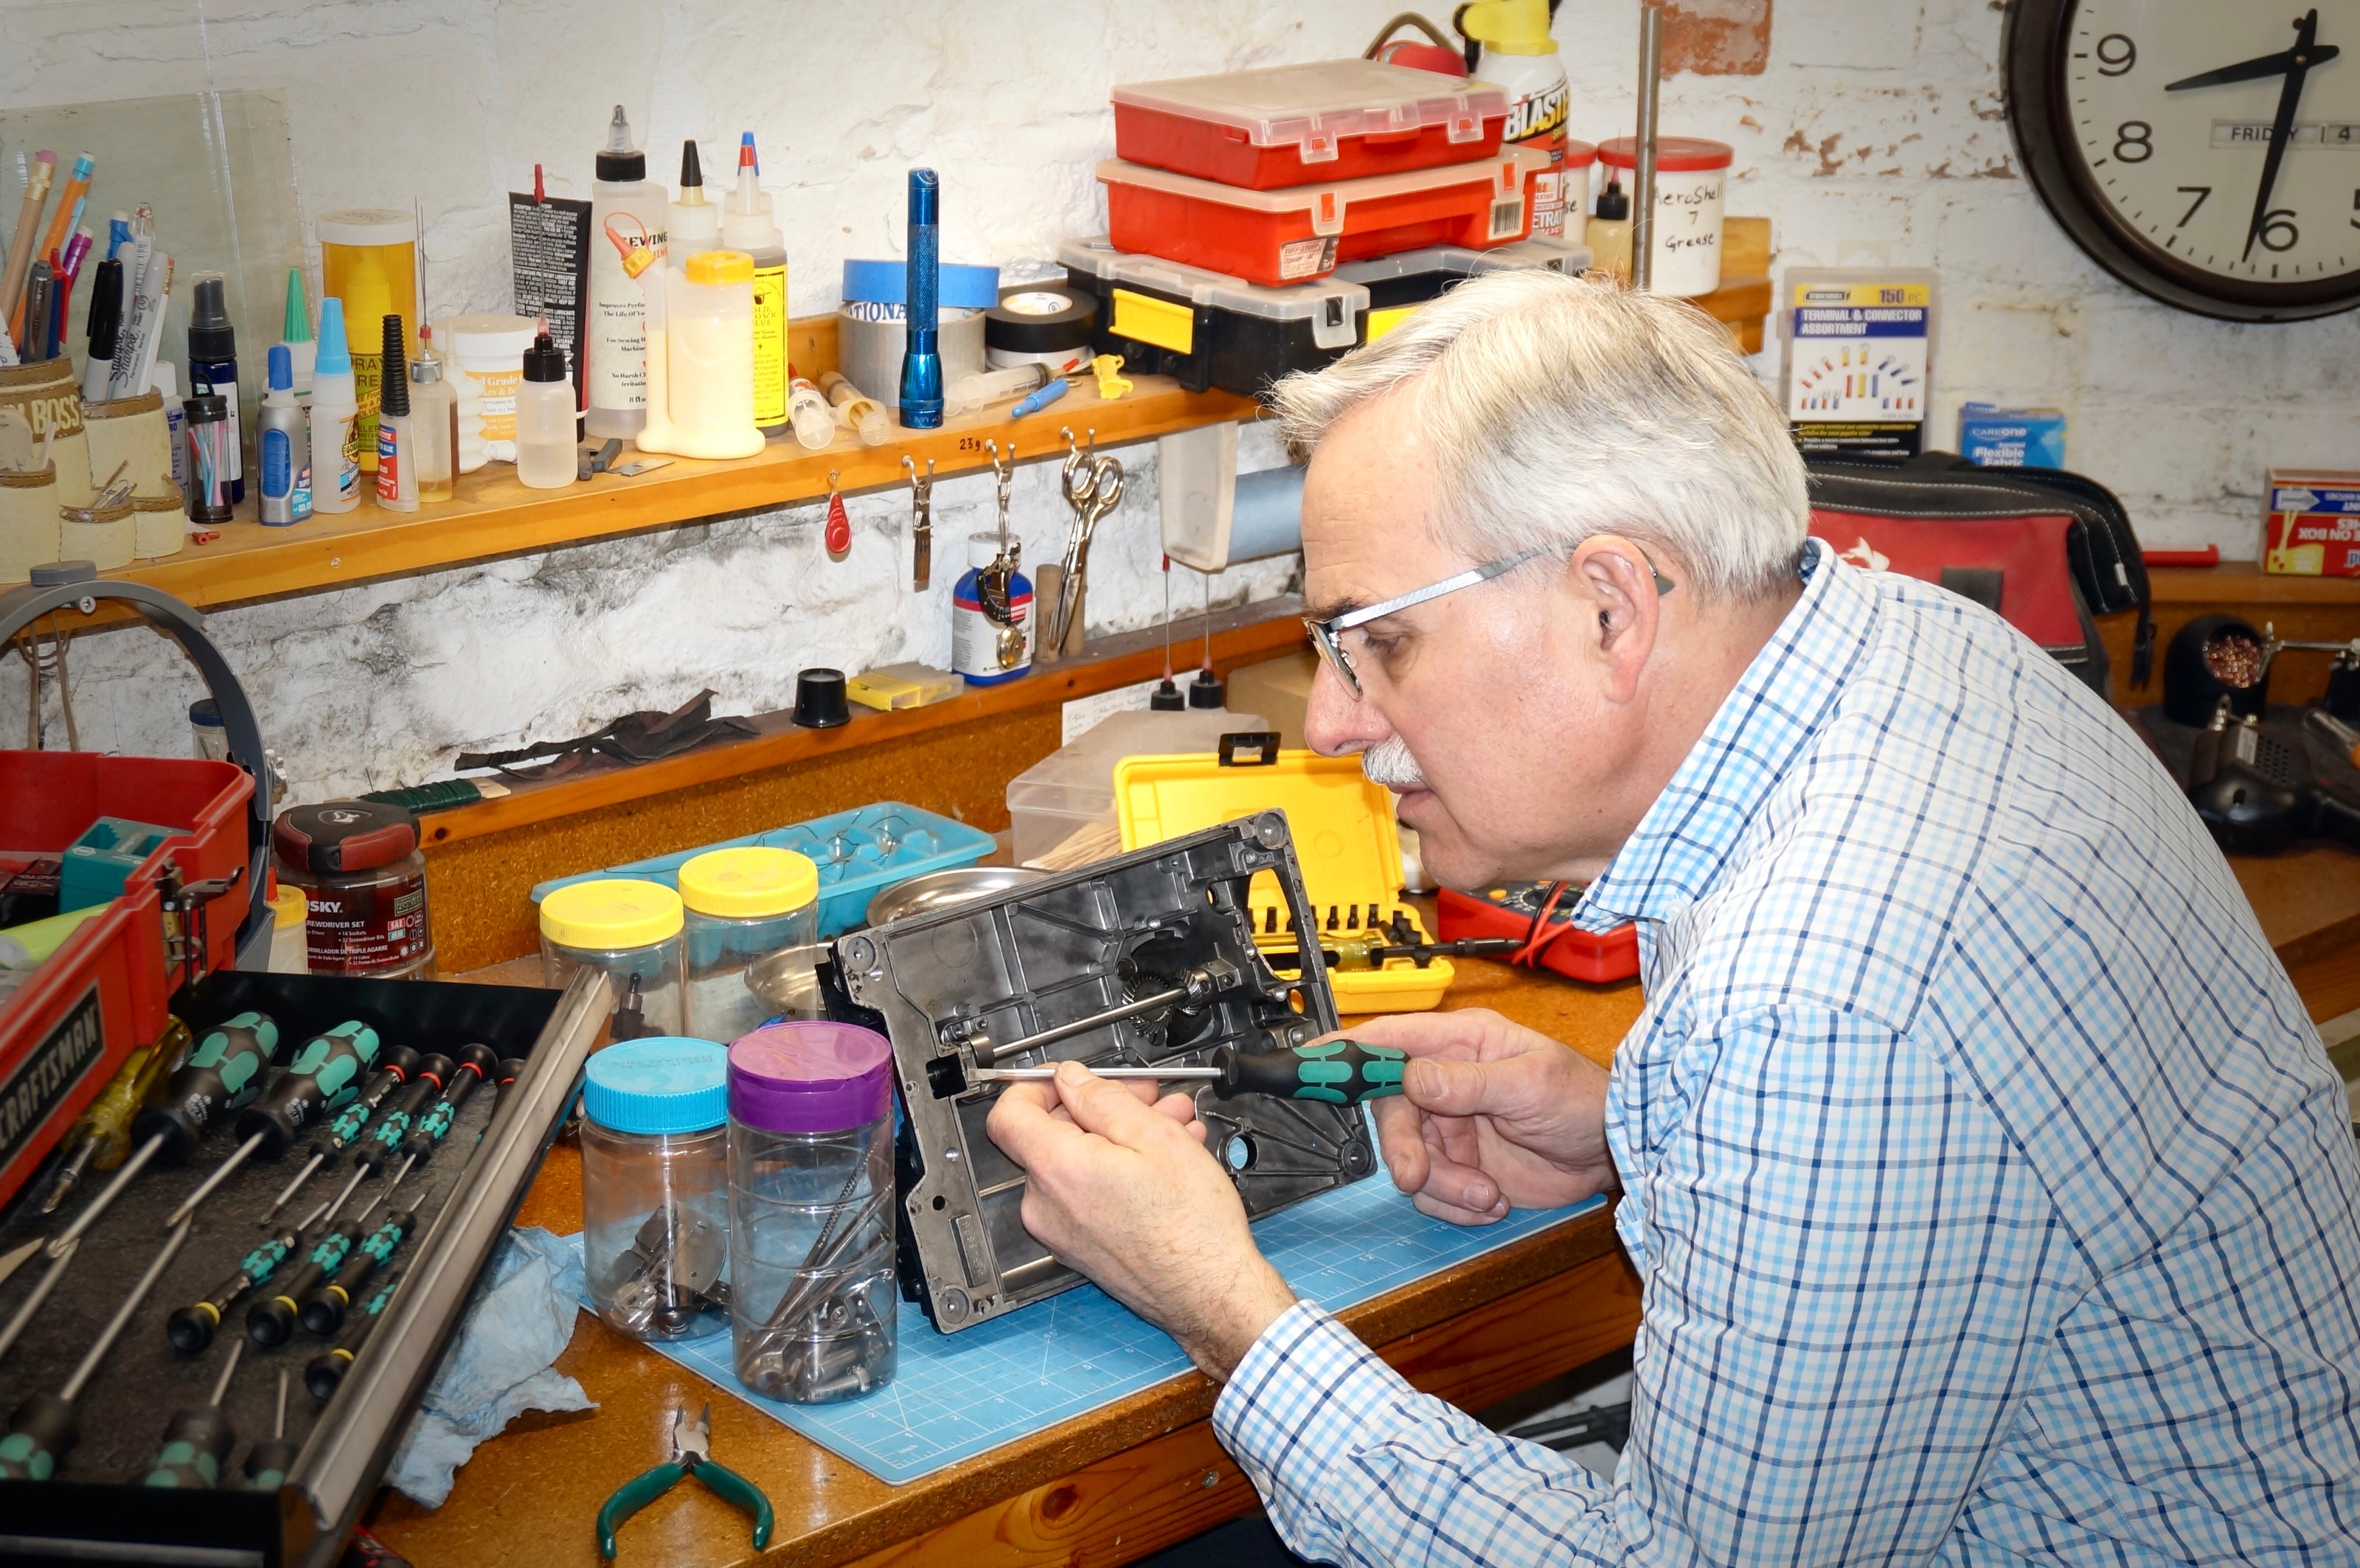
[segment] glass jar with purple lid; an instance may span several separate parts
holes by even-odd
[[[773,1023],[738,1039],[728,1050],[731,1300],[736,1372],[758,1394],[800,1403],[831,1402],[864,1395],[891,1379],[896,1354],[891,1054],[888,1040],[873,1031],[827,1020]]]

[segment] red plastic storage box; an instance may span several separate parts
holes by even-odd
[[[1370,60],[1349,59],[1142,83],[1113,90],[1117,155],[1124,160],[1254,191],[1346,180],[1489,159],[1499,149],[1509,105],[1506,88]]]
[[[213,761],[112,757],[92,753],[0,751],[0,858],[20,866],[32,859],[57,857],[99,817],[109,816],[189,829],[164,839],[131,874],[123,895],[78,930],[0,1006],[0,1204],[11,1197],[132,1050],[163,1034],[170,997],[183,981],[234,963],[237,932],[248,908],[246,821],[253,779],[235,764]],[[170,960],[158,879],[169,861],[187,883],[236,877],[230,889],[203,906],[204,950],[196,964],[175,967]]]
[[[1525,196],[1529,175],[1548,166],[1546,153],[1517,147],[1483,161],[1264,192],[1243,190],[1137,164],[1108,159],[1096,171],[1108,191],[1110,243],[1119,251],[1146,255],[1273,286],[1322,278],[1342,262],[1434,246],[1489,247],[1522,240],[1528,232],[1530,211]]]

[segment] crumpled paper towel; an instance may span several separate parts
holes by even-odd
[[[571,1339],[584,1283],[579,1247],[542,1228],[514,1228],[496,1252],[386,1477],[388,1483],[424,1507],[438,1508],[452,1491],[455,1471],[481,1443],[526,1409],[566,1411],[595,1408],[576,1380],[555,1370],[552,1363]]]

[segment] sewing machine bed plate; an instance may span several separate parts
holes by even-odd
[[[997,1065],[1039,1065],[1068,1058],[1098,1065],[1205,1065],[1218,1046],[1264,1051],[1335,1030],[1338,1018],[1324,969],[1314,964],[1299,981],[1280,981],[1254,948],[1248,890],[1259,876],[1274,880],[1300,930],[1316,930],[1284,814],[1272,810],[1132,851],[1060,876],[843,938],[836,946],[836,970],[852,1003],[873,1012],[891,1041],[905,1117],[898,1145],[902,1289],[945,1333],[954,1333],[1080,1285],[1022,1226],[1023,1173],[990,1141],[984,1125],[1000,1088],[965,1076],[999,1041]],[[1208,1083],[1196,1089],[1197,1113],[1253,1217],[1366,1178],[1377,1166],[1366,1120],[1354,1109],[1318,1102],[1260,1097],[1223,1100]],[[1165,991],[1183,974],[1222,976],[1201,999],[1142,1016],[1105,1023],[1037,1047],[1016,1049],[1021,1040]],[[940,1095],[945,1068],[960,1089]]]

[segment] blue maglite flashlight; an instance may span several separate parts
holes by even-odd
[[[900,394],[901,422],[909,429],[937,429],[944,423],[944,381],[937,344],[939,281],[938,236],[939,179],[931,169],[917,169],[909,173],[906,299],[906,345],[901,371]]]

